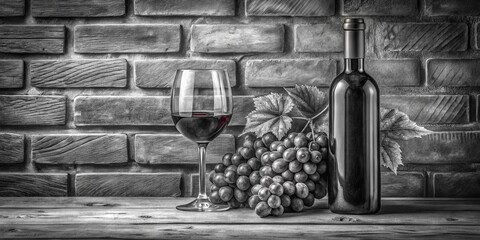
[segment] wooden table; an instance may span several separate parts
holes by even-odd
[[[378,239],[405,238],[420,238],[480,239],[480,199],[416,199],[392,198],[383,200],[381,213],[374,215],[340,215],[331,213],[327,208],[325,200],[317,201],[313,208],[300,213],[288,213],[280,217],[258,218],[252,209],[238,209],[217,213],[182,212],[175,210],[175,206],[191,199],[183,198],[102,198],[71,197],[67,198],[0,198],[0,238],[10,239],[14,238],[75,239],[115,238],[132,239],[228,239],[232,238],[245,239],[303,239],[336,238],[340,239],[353,238]]]

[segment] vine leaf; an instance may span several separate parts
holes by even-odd
[[[291,98],[282,94],[274,93],[268,95],[255,98],[254,99],[255,110],[247,115],[247,122],[242,135],[253,131],[257,136],[261,136],[268,132],[272,132],[279,140],[286,134],[292,125],[292,118],[288,115],[295,106]]]
[[[395,141],[391,139],[388,137],[383,137],[381,140],[380,154],[382,165],[388,168],[394,172],[396,175],[397,173],[397,169],[399,165],[403,165],[402,161],[400,145]]]
[[[303,116],[307,118],[313,118],[327,107],[328,107],[328,99],[324,93],[320,91],[317,87],[313,86],[303,85],[297,85],[292,89],[284,89],[292,99],[298,109]]]

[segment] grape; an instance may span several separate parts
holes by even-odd
[[[282,157],[282,153],[275,151],[274,152],[270,152],[269,156],[269,160],[272,162]]]
[[[326,148],[328,144],[328,138],[326,134],[327,133],[321,132],[320,132],[316,138],[315,140],[322,148]]]
[[[291,140],[291,141],[295,140],[293,139],[299,134],[295,132],[290,132],[292,133],[289,133],[287,138]]]
[[[318,151],[320,149],[320,145],[316,142],[313,142],[313,141],[309,143],[308,146],[308,150],[311,151]]]
[[[302,199],[294,197],[292,200],[291,205],[292,210],[295,212],[299,212],[303,211],[304,207],[304,204]]]
[[[263,201],[265,201],[269,198],[271,194],[269,190],[269,188],[265,187],[264,187],[260,189],[258,193],[259,198]]]
[[[327,159],[328,153],[328,149],[326,148],[322,148],[318,151],[320,151],[322,155],[322,159]]]
[[[273,182],[275,183],[272,183],[269,187],[270,192],[274,195],[279,196],[283,195],[284,191],[283,186],[279,183]]]
[[[303,168],[303,164],[298,161],[299,160],[295,160],[289,163],[289,170],[293,173],[295,173],[301,171]]]
[[[223,156],[222,161],[222,163],[227,167],[231,165],[232,165],[232,163],[231,159],[233,154],[231,153],[227,153]]]
[[[289,207],[291,204],[291,198],[287,195],[283,194],[285,195],[280,196],[281,200],[281,203],[283,207]]]
[[[306,185],[308,189],[308,191],[313,192],[315,189],[315,183],[311,180],[309,179],[304,182]]]
[[[228,203],[229,206],[234,209],[237,208],[239,208],[243,205],[234,198],[232,198]]]
[[[284,207],[280,205],[279,207],[271,210],[271,215],[274,216],[279,216],[283,215],[284,211]]]
[[[232,184],[236,183],[237,179],[237,173],[233,171],[226,171],[224,175],[225,181],[230,184]]]
[[[209,198],[212,203],[220,203],[221,201],[221,199],[218,191],[213,191],[212,193],[211,191]]]
[[[234,192],[234,197],[238,202],[242,203],[246,201],[248,197],[248,196],[245,191],[239,190],[240,189],[235,189]]]
[[[318,182],[320,179],[320,174],[317,172],[314,173],[309,175],[309,179],[310,179],[314,182]]]
[[[294,144],[297,148],[301,148],[306,146],[308,142],[308,140],[304,133],[299,133],[294,139]]]
[[[244,176],[239,176],[236,182],[236,184],[237,188],[243,191],[247,190],[250,186],[250,181],[248,177]]]
[[[308,162],[310,159],[310,153],[306,147],[301,147],[297,152],[296,157],[299,162],[304,163]]]
[[[310,161],[314,163],[320,163],[322,160],[322,154],[318,151],[311,151],[310,154]]]
[[[295,181],[300,183],[304,183],[308,178],[308,176],[304,171],[300,171],[300,172],[295,173],[294,178]]]
[[[315,185],[315,189],[313,193],[313,194],[316,199],[320,199],[326,196],[327,192],[326,188],[321,184],[317,184]]]
[[[254,209],[261,200],[260,199],[258,196],[259,195],[254,195],[250,197],[249,196],[248,202],[248,206],[253,209]]]
[[[281,173],[287,170],[289,166],[289,163],[283,159],[281,158],[276,160],[272,163],[272,170],[276,173]]]
[[[247,163],[251,168],[254,171],[259,170],[262,165],[260,160],[257,158],[252,158],[248,160]]]
[[[240,163],[242,164],[238,165],[237,170],[237,174],[243,176],[249,176],[252,171],[252,168],[246,163]]]
[[[216,164],[214,168],[214,171],[217,173],[223,173],[227,167],[225,165],[221,164]]]
[[[221,188],[215,185],[213,183],[210,187],[210,192],[215,192],[219,190]]]
[[[225,202],[226,202],[230,201],[233,197],[233,189],[231,187],[227,186],[224,186],[220,188],[218,192],[219,192],[220,199]]]
[[[308,132],[306,135],[307,139],[311,141],[314,139],[314,134],[313,136],[312,132]]]
[[[296,183],[295,186],[296,192],[295,190],[295,195],[299,198],[303,199],[303,198],[307,197],[308,193],[308,187],[303,183]]]
[[[262,201],[258,203],[255,208],[255,213],[259,216],[263,218],[269,216],[272,210],[265,201]]]
[[[259,159],[260,159],[263,153],[268,152],[268,149],[264,147],[258,147],[260,148],[256,149],[255,153],[255,157]]]
[[[263,166],[259,171],[261,176],[263,177],[264,176],[268,176],[272,177],[276,175],[275,174],[271,166]]]
[[[289,196],[291,196],[295,194],[296,190],[296,188],[294,183],[290,181],[287,181],[283,183],[284,193],[285,194]]]
[[[270,150],[272,151],[276,151],[277,147],[284,142],[281,141],[275,141],[271,143],[269,147]]]
[[[283,184],[285,180],[284,179],[282,176],[278,175],[276,176],[275,176],[272,178],[274,182],[278,183]]]
[[[264,144],[264,145],[269,147],[273,142],[278,140],[276,136],[272,133],[267,133],[262,136],[262,140]]]
[[[261,176],[259,171],[253,171],[250,175],[249,177],[250,183],[252,186],[260,183]]]
[[[237,166],[235,165],[232,165],[228,166],[225,170],[225,172],[230,171],[238,172],[237,171]]]
[[[281,206],[281,201],[280,197],[275,195],[271,195],[268,199],[267,201],[268,205],[272,208],[279,208],[277,207]]]
[[[259,184],[255,184],[251,189],[251,191],[253,195],[257,195],[260,189],[264,187],[263,186]]]
[[[282,154],[284,153],[287,148],[287,147],[284,146],[282,142],[276,149],[276,151]]]
[[[213,179],[213,183],[218,186],[220,187],[225,186],[229,185],[228,184],[225,180],[224,174],[222,173],[216,173]]]
[[[270,152],[268,151],[264,153],[263,153],[260,159],[261,159],[261,162],[263,166],[271,165],[269,156],[270,154]]]
[[[255,156],[255,152],[253,148],[243,147],[240,151],[240,153],[244,159],[249,159]]]
[[[266,148],[266,146],[263,142],[261,138],[257,138],[254,143],[254,149],[258,149],[264,147],[262,148]]]
[[[294,143],[292,142],[294,141],[288,138],[285,138],[283,142],[283,145],[287,148],[291,148],[295,147]]]
[[[284,171],[281,175],[285,181],[293,181],[294,179],[294,174],[289,170],[285,170],[287,171]]]
[[[326,163],[327,162],[324,161],[320,162],[317,166],[317,172],[321,175],[326,173],[327,167]]]
[[[303,199],[303,202],[306,207],[310,207],[314,205],[315,199],[313,194],[311,193],[309,193],[306,198]]]
[[[272,177],[268,176],[263,176],[260,181],[260,184],[265,187],[269,187],[273,182],[273,181]]]
[[[294,160],[295,160],[297,152],[298,151],[294,148],[288,148],[288,150],[287,148],[283,154],[283,159],[288,162],[290,162]]]
[[[251,140],[245,140],[243,144],[243,147],[249,148],[253,149],[254,145],[254,142]]]
[[[303,169],[306,174],[313,174],[315,173],[317,169],[317,165],[312,162],[308,162],[303,165]]]
[[[242,163],[246,162],[242,155],[239,153],[234,153],[232,156],[232,164],[236,166],[240,165]]]
[[[208,177],[209,181],[212,183],[213,183],[214,175],[215,175],[215,171],[213,170],[209,172]]]

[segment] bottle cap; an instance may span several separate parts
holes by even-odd
[[[344,30],[349,30],[353,31],[358,30],[356,31],[365,30],[365,24],[363,19],[361,18],[348,18],[346,19],[345,19],[343,27],[344,27]]]

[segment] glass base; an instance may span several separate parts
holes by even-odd
[[[230,209],[230,206],[227,204],[216,204],[212,203],[209,199],[196,199],[188,204],[176,206],[176,210],[187,211],[210,212],[214,212],[225,211]]]

